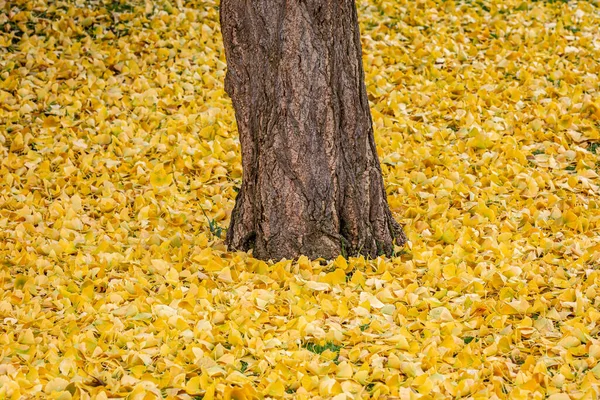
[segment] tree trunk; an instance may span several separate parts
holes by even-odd
[[[262,259],[294,258],[300,255],[330,259],[340,254],[374,256],[393,253],[393,243],[403,244],[406,240],[402,229],[392,216],[388,205],[373,136],[372,122],[364,80],[359,27],[354,0],[221,0],[221,25],[228,67],[224,88],[233,100],[241,143],[243,171],[242,186],[237,196],[226,241],[230,250],[248,251],[253,248],[255,257]]]

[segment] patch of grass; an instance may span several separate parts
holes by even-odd
[[[365,25],[368,30],[371,30],[377,27],[378,25],[378,23],[371,21],[367,21]]]
[[[588,149],[591,152],[595,154],[599,154],[598,150],[600,149],[600,142],[593,142],[589,144]]]
[[[550,82],[556,87],[560,88],[561,79],[556,79],[556,80],[551,77],[546,77],[546,79]]]
[[[370,325],[370,323],[367,323],[359,326],[360,330],[364,332],[364,331],[368,329]]]
[[[383,243],[376,240],[377,251],[377,255],[380,256],[386,256],[385,251],[383,247]]]
[[[328,342],[323,345],[316,344],[309,342],[303,346],[308,350],[314,353],[319,355],[328,350],[337,354],[333,361],[335,364],[339,364],[339,352],[343,345],[337,345],[332,342]]]
[[[534,155],[545,154],[544,150],[537,149],[533,151],[532,154]]]
[[[467,336],[463,338],[464,343],[467,344],[471,343],[471,342],[476,339],[475,338],[471,336]]]
[[[570,171],[574,171],[576,170],[576,166],[574,165],[570,165],[566,167],[565,170]]]
[[[569,0],[532,0],[532,2],[544,2],[549,4],[560,3],[568,3]]]
[[[216,235],[216,237],[221,238],[223,233],[225,229],[219,226],[215,219],[210,219],[205,212],[203,208],[201,208],[202,211],[209,225],[209,229],[214,238]]]
[[[353,269],[345,273],[346,276],[345,281],[347,282],[351,281],[352,277],[354,273],[355,269]]]
[[[124,1],[113,1],[105,5],[107,11],[112,12],[118,13],[133,12],[134,10],[134,6]]]
[[[523,2],[514,10],[519,11],[524,11],[528,10],[528,6],[526,2]]]
[[[310,343],[306,343],[304,347],[310,351],[316,354],[321,354],[327,350],[329,350],[333,352],[339,353],[339,350],[344,346],[338,345],[336,345],[332,342],[328,342],[324,345],[319,345],[314,343],[308,342]]]
[[[343,258],[348,259],[348,256],[345,244],[345,239],[342,238],[341,241],[341,254]]]
[[[247,369],[248,365],[248,363],[242,360],[240,361],[241,365],[240,372],[244,374]]]
[[[397,252],[396,252],[395,248],[392,252],[391,258],[397,257],[399,257],[403,255],[408,254],[408,250],[407,250],[404,248],[403,248]]]

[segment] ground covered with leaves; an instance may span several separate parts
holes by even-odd
[[[411,241],[392,258],[282,261],[268,264],[243,253],[227,253],[222,242],[241,177],[240,152],[232,106],[222,87],[225,69],[216,1],[174,2],[4,0],[0,8],[0,399],[306,398],[497,399],[597,399],[600,393],[600,212],[598,171],[600,163],[600,4],[596,1],[505,1],[359,0],[367,84],[390,206]]]

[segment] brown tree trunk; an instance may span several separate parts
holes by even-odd
[[[374,141],[371,117],[364,79],[359,28],[354,0],[221,0],[221,25],[228,67],[225,86],[235,109],[242,150],[243,178],[231,219],[226,241],[230,250],[247,251],[253,247],[255,257],[263,259],[295,258],[300,255],[330,259],[342,254],[372,256],[393,253],[393,240],[402,245],[406,240],[402,229],[393,218],[389,209]]]

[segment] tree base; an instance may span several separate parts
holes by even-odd
[[[250,202],[244,205],[244,195],[241,190],[238,195],[227,234],[226,243],[230,251],[248,251],[252,249],[254,258],[266,260],[295,259],[303,254],[311,259],[323,258],[329,260],[341,255],[347,257],[360,255],[371,258],[375,258],[381,255],[389,256],[393,255],[394,245],[403,246],[407,240],[402,228],[394,219],[388,209],[382,221],[377,221],[373,223],[367,219],[342,220],[338,223],[308,224],[299,223],[298,219],[289,219],[278,218],[279,223],[276,228],[277,235],[268,236],[258,233],[261,228],[261,219],[251,217],[255,209]],[[336,232],[332,229],[337,225],[346,228]],[[331,220],[341,220],[339,216]],[[250,223],[244,224],[242,220],[246,220]]]

